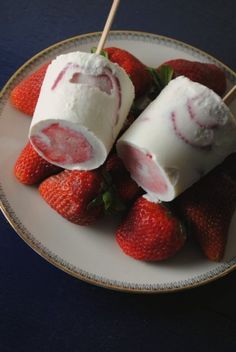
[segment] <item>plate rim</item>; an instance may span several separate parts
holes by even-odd
[[[78,269],[67,263],[41,244],[37,244],[37,239],[33,240],[33,236],[28,234],[28,231],[16,216],[4,194],[0,183],[0,208],[7,221],[15,231],[17,235],[39,255],[51,264],[72,276],[76,278],[91,284],[113,290],[131,293],[166,293],[182,291],[205,285],[209,283],[217,280],[227,275],[236,269],[236,261],[233,260],[232,265],[228,262],[223,270],[205,279],[202,279],[197,276],[194,277],[193,283],[188,284],[184,284],[185,280],[182,281],[183,285],[176,286],[174,281],[172,287],[164,284],[161,287],[156,284],[134,284],[130,283],[127,287],[124,282],[114,280],[106,279],[101,276],[81,271],[79,273]],[[72,43],[72,42],[98,36],[102,33],[100,32],[92,32],[90,33],[82,34],[71,37],[55,43],[40,51],[19,67],[4,85],[0,92],[0,100],[4,99],[15,80],[23,71],[40,58],[54,50],[61,47],[65,44]],[[210,59],[222,67],[236,79],[236,73],[229,67],[213,56],[204,51],[182,41],[166,36],[147,32],[130,30],[113,30],[109,33],[112,35],[119,35],[144,36],[173,43],[180,47],[184,47],[192,51]],[[178,280],[176,284],[181,283]]]

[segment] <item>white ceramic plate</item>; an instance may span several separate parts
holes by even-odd
[[[122,253],[115,241],[114,235],[119,219],[115,218],[105,219],[97,225],[90,227],[81,227],[68,222],[50,208],[39,195],[36,187],[23,186],[15,180],[12,170],[20,151],[26,142],[30,119],[17,111],[11,106],[8,99],[10,91],[17,83],[43,63],[59,54],[75,50],[88,51],[97,44],[100,34],[94,33],[72,38],[48,48],[34,57],[18,70],[3,89],[0,106],[0,190],[1,208],[10,223],[25,242],[51,263],[70,274],[86,281],[109,288],[127,291],[144,292],[160,292],[173,291],[197,286],[209,282],[226,274],[236,267],[236,237],[234,238],[236,227],[236,213],[232,220],[225,258],[223,262],[219,263],[210,262],[203,257],[199,249],[193,244],[189,242],[183,250],[173,259],[160,263],[147,263],[134,260]],[[181,58],[217,63],[225,70],[229,87],[236,82],[236,74],[211,56],[197,49],[172,39],[152,34],[126,31],[110,32],[107,46],[115,46],[129,50],[146,64],[150,66],[157,66],[168,59]],[[236,103],[232,108],[236,112]]]

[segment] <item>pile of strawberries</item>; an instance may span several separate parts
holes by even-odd
[[[173,256],[184,246],[188,235],[193,236],[197,241],[206,257],[217,262],[223,258],[230,222],[236,206],[236,174],[234,166],[236,159],[236,154],[231,155],[219,166],[169,204],[151,202],[142,195],[142,191],[128,173],[123,164],[114,151],[111,152],[103,166],[98,169],[90,171],[75,171],[63,170],[49,163],[39,156],[28,141],[15,163],[14,174],[19,181],[26,185],[39,185],[39,193],[50,206],[67,220],[80,225],[88,225],[97,221],[106,214],[122,211],[124,215],[123,219],[116,232],[116,241],[126,254],[136,259],[148,261],[157,261],[164,260]],[[181,59],[173,60],[166,62],[160,67],[150,70],[131,54],[124,50],[116,48],[105,48],[106,54],[111,61],[117,63],[124,68],[129,75],[135,87],[136,98],[142,96],[151,91],[155,83],[154,76],[160,72],[164,66],[172,69],[170,79],[179,75],[184,75],[192,80],[203,84],[222,96],[226,89],[226,80],[223,71],[215,65],[206,63],[193,62]],[[19,110],[28,115],[32,116],[36,105],[41,87],[48,65],[47,63],[15,87],[11,93],[11,102]],[[135,119],[132,113],[128,117],[126,127]]]

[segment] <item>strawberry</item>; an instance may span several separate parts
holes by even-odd
[[[116,192],[117,190],[118,195],[125,204],[130,204],[137,196],[141,194],[141,190],[135,181],[128,175],[124,176],[120,179],[115,181]]]
[[[105,166],[99,169],[90,171],[72,171],[66,170],[54,176],[48,178],[40,184],[39,191],[41,195],[48,204],[61,215],[68,220],[79,225],[88,225],[93,223],[104,214],[118,212],[124,210],[124,202],[129,203],[137,193],[138,186],[134,183],[125,185],[122,190],[119,190],[113,180],[118,180],[118,176],[124,171],[127,173],[121,161],[114,157],[109,159],[106,170]],[[133,182],[130,178],[129,181]]]
[[[231,159],[227,159],[226,163],[221,165],[208,174],[178,197],[175,201],[176,208],[179,212],[186,220],[189,226],[189,230],[194,236],[200,245],[203,252],[207,258],[213,261],[220,261],[223,257],[227,240],[229,227],[233,213],[236,207],[236,179],[234,179],[229,175],[233,169],[235,174],[235,164],[230,166],[229,161]]]
[[[116,231],[116,239],[119,245],[126,254],[136,259],[148,261],[160,261],[171,257],[177,253],[184,245],[186,238],[183,228],[179,220],[171,214],[170,210],[166,208],[163,204],[156,204],[149,201],[143,197],[139,197],[136,201],[123,222]]]
[[[40,194],[44,199],[52,208],[69,221],[81,225],[88,225],[93,223],[103,215],[103,204],[101,203],[92,205],[92,203],[101,193],[103,182],[102,176],[99,170],[85,171],[76,171],[65,170],[58,174],[48,178],[40,184],[39,189]]]
[[[193,61],[182,59],[176,59],[165,62],[163,65],[171,66],[174,70],[174,77],[178,76],[183,75],[187,77],[193,81],[200,83],[215,91],[218,95],[223,96],[226,90],[226,78],[223,70],[214,64],[205,63]]]
[[[147,70],[145,65],[128,51],[114,47],[110,47],[103,50],[108,53],[109,60],[120,65],[126,71],[133,83],[135,88],[135,96],[137,97],[143,95],[147,91],[151,84],[152,80],[150,75]]]
[[[107,159],[105,162],[104,167],[107,172],[111,174],[112,178],[117,178],[122,177],[123,174],[128,172],[127,171],[122,161],[115,152],[111,152],[107,158]]]
[[[12,91],[10,97],[12,104],[19,110],[25,114],[32,116],[34,112],[38,99],[41,88],[47,68],[48,68],[49,63],[42,66],[36,71],[27,77],[16,86]]]
[[[29,141],[22,151],[15,164],[14,169],[14,173],[16,177],[21,183],[29,185],[35,184],[42,181],[47,177],[61,170],[59,167],[51,164],[45,160],[37,153]]]
[[[112,185],[117,195],[123,203],[128,204],[134,200],[139,194],[140,193],[140,189],[136,182],[132,179],[131,178],[129,173],[125,167],[122,161],[118,156],[117,154],[113,152],[113,153],[109,155],[105,163],[104,167],[106,171],[110,174],[112,181]]]

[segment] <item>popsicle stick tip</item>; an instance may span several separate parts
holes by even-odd
[[[100,54],[103,48],[105,43],[115,16],[117,10],[120,2],[120,0],[113,0],[113,4],[112,5],[108,16],[106,22],[100,39],[97,47],[96,54]]]
[[[229,106],[235,99],[236,97],[236,85],[234,85],[230,90],[224,97],[223,100],[225,104]]]

